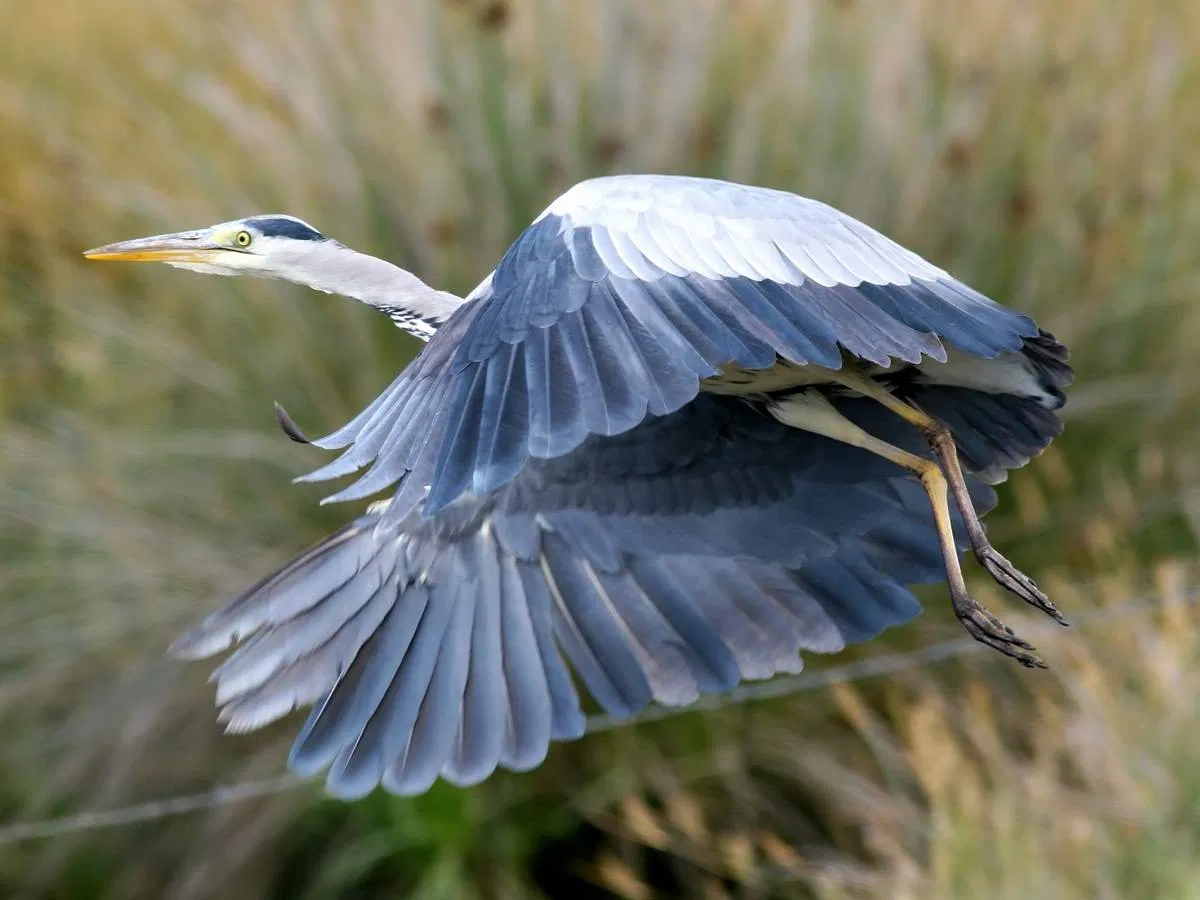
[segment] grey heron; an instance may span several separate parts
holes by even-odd
[[[259,728],[301,706],[314,706],[288,757],[293,771],[310,776],[327,769],[327,788],[337,796],[358,797],[379,786],[401,795],[425,791],[440,776],[457,785],[478,783],[500,766],[523,772],[541,764],[552,741],[578,738],[586,727],[576,678],[609,714],[626,717],[653,702],[675,704],[801,667],[800,650],[830,653],[912,619],[921,608],[908,586],[946,580],[954,612],[973,637],[1030,667],[1043,665],[1032,647],[969,596],[959,556],[968,549],[1002,586],[1061,622],[1062,616],[1038,587],[992,547],[978,517],[997,502],[990,486],[1043,450],[1062,428],[1056,414],[1072,376],[1064,347],[1028,317],[996,303],[869,227],[821,202],[775,190],[682,176],[622,175],[583,181],[549,204],[466,299],[436,290],[390,263],[356,252],[289,215],[260,215],[197,230],[121,242],[86,252],[93,259],[159,261],[200,272],[282,279],[368,303],[428,344],[388,387],[345,426],[311,444],[343,453],[301,482],[361,474],[327,501],[363,500],[390,488],[392,495],[245,592],[172,645],[182,658],[204,658],[241,644],[213,673],[222,718],[232,732]]]

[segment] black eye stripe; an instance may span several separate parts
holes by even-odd
[[[273,216],[263,216],[246,220],[247,224],[251,224],[265,237],[283,237],[298,240],[305,240],[316,241],[325,239],[322,234],[304,223],[287,217]]]

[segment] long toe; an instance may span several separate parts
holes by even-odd
[[[978,550],[976,555],[979,562],[998,584],[1016,595],[1029,604],[1039,609],[1064,626],[1067,625],[1065,618],[1045,593],[1040,590],[1035,581],[1015,567],[1010,561],[989,545]]]
[[[1045,664],[1036,653],[1033,645],[1016,635],[1011,628],[1003,623],[977,602],[969,598],[955,605],[955,612],[970,635],[978,641],[1016,660],[1024,666],[1032,668],[1046,668]]]
[[[973,627],[973,623],[965,623],[968,632],[974,639],[990,647],[1015,660],[1024,666],[1031,668],[1046,668],[1046,664],[1037,654],[1031,644],[1013,635],[998,636],[993,632]]]

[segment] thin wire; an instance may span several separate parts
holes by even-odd
[[[278,794],[302,784],[302,780],[289,773],[215,788],[208,791],[172,797],[131,806],[97,811],[87,811],[59,818],[13,824],[0,828],[0,846],[30,840],[57,837],[74,832],[150,822],[187,813],[238,803],[253,798]]]
[[[914,667],[921,664],[931,664],[989,648],[969,637],[948,640],[932,644],[912,652],[880,655],[812,672],[780,677],[758,683],[744,684],[725,693],[705,695],[685,707],[651,706],[632,716],[621,718],[600,714],[588,717],[586,733],[591,734],[626,726],[658,721],[691,712],[711,711],[756,700],[771,699],[857,681]]]
[[[586,733],[590,734],[700,711],[709,711],[746,702],[786,696],[893,673],[925,664],[932,664],[989,650],[970,637],[941,641],[910,652],[885,654],[820,670],[742,686],[724,694],[709,695],[685,707],[651,707],[634,716],[619,719],[606,715],[594,715],[587,718]],[[16,823],[0,828],[0,846],[38,839],[47,839],[82,831],[139,824],[239,803],[254,798],[277,795],[309,782],[293,775],[285,774],[119,808],[82,812],[58,818]],[[1091,626],[1153,611],[1167,605],[1190,606],[1200,604],[1200,591],[1168,604],[1158,600],[1140,599],[1075,616],[1077,626]],[[1046,635],[1061,634],[1062,626],[1037,623],[1025,630]]]
[[[706,695],[686,706],[676,707],[651,706],[632,716],[621,718],[603,714],[588,717],[586,733],[591,734],[619,727],[657,721],[692,712],[714,710],[751,701],[775,698],[861,680],[912,668],[921,664],[934,664],[953,658],[991,650],[971,637],[960,637],[930,644],[913,651],[878,655],[865,659],[816,671],[777,677],[761,682],[745,684],[724,693]],[[1165,605],[1161,600],[1138,599],[1075,616],[1075,626],[1088,626],[1155,610]],[[1022,631],[1056,636],[1062,633],[1064,626],[1039,622],[1023,627]],[[1177,602],[1185,606],[1200,604],[1200,591]]]

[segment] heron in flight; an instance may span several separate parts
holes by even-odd
[[[972,637],[1030,667],[1043,665],[1033,649],[969,595],[959,558],[968,549],[999,584],[1061,622],[1062,616],[1036,585],[993,548],[978,517],[997,502],[990,486],[1043,450],[1062,428],[1056,413],[1072,375],[1065,348],[1028,317],[999,305],[864,224],[820,202],[777,190],[678,176],[624,175],[583,181],[558,198],[516,239],[495,268],[464,300],[433,288],[393,264],[354,251],[292,216],[261,215],[196,230],[121,242],[86,252],[92,259],[156,261],[211,274],[278,278],[367,303],[428,344],[383,392],[344,427],[311,443],[342,455],[298,481],[360,476],[327,500],[359,500],[392,488],[391,495],[242,594],[172,645],[179,658],[205,658],[241,643],[214,673],[220,716],[232,732],[259,728],[302,706],[314,706],[288,757],[293,770],[308,777],[327,769],[327,788],[337,796],[359,797],[379,785],[396,794],[421,793],[440,776],[457,785],[478,783],[500,766],[522,772],[541,764],[552,741],[578,738],[586,728],[576,681],[612,716],[627,717],[651,703],[682,705],[740,682],[801,669],[801,650],[831,654],[911,619],[921,611],[908,586],[946,580],[954,611]],[[295,440],[307,440],[285,415],[281,420]]]

